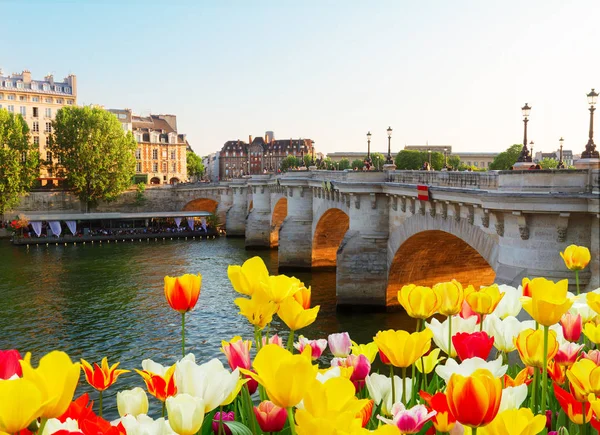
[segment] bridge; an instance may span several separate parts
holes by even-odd
[[[147,189],[143,211],[188,210],[203,210],[217,213],[226,225],[228,236],[245,237],[246,248],[278,248],[279,270],[314,268],[336,268],[338,305],[370,305],[380,307],[394,304],[396,292],[405,284],[431,285],[455,278],[464,284],[487,285],[495,282],[518,286],[523,278],[541,276],[554,280],[568,278],[574,286],[574,276],[565,266],[559,254],[569,244],[588,246],[592,254],[592,263],[580,275],[582,285],[589,290],[600,286],[600,170],[594,169],[563,170],[460,172],[391,171],[383,172],[323,171],[297,171],[279,175],[258,175],[210,186],[186,185],[163,189]],[[136,207],[129,191],[116,202],[100,205],[97,211],[132,211]],[[419,186],[426,186],[425,196],[419,199]]]

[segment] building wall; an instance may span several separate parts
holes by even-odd
[[[182,143],[172,144],[145,142],[138,142],[138,151],[136,151],[136,174],[148,174],[148,183],[153,184],[166,184],[172,181],[181,182],[187,180],[186,144]]]
[[[486,153],[466,152],[462,153],[460,152],[456,152],[451,155],[460,157],[461,162],[469,166],[474,166],[478,168],[483,168],[487,169],[499,153]]]

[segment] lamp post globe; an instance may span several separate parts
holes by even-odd
[[[386,164],[393,164],[393,161],[391,155],[391,141],[392,129],[390,125],[387,130],[388,140],[388,154],[386,160]]]
[[[523,148],[516,162],[532,162],[532,157],[528,150],[527,143],[527,124],[529,120],[529,116],[531,108],[526,102],[525,105],[521,108],[523,117],[524,127],[524,131]]]
[[[593,140],[593,117],[597,100],[599,94],[593,88],[590,93],[587,94],[588,103],[590,106],[589,111],[590,109],[589,137],[587,145],[586,143],[585,151],[581,155],[581,159],[596,159],[600,158],[600,153],[596,150],[596,146]]]
[[[565,166],[563,160],[563,144],[564,140],[562,136],[559,140],[559,161],[557,167],[559,169],[564,169]]]
[[[366,159],[369,164],[371,163],[370,150],[370,144],[372,135],[369,130],[366,136],[367,136],[368,148],[367,159]]]

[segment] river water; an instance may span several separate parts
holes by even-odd
[[[277,273],[277,251],[254,251],[244,249],[244,239],[220,239],[193,241],[177,240],[58,246],[14,247],[6,240],[0,240],[0,349],[16,348],[23,354],[30,351],[36,363],[42,355],[54,349],[66,351],[75,362],[81,358],[93,363],[108,355],[109,363],[120,361],[122,369],[141,368],[141,361],[147,357],[164,364],[172,364],[180,355],[180,315],[169,307],[164,298],[163,279],[165,275],[176,276],[186,273],[202,273],[201,295],[196,309],[186,316],[186,350],[195,354],[198,362],[215,357],[224,358],[219,350],[221,342],[238,335],[251,340],[254,328],[239,313],[233,299],[240,296],[233,289],[227,277],[227,265],[240,264],[256,254],[262,257],[271,273]],[[321,306],[316,323],[298,332],[310,338],[326,338],[329,333],[348,331],[355,342],[366,343],[381,329],[412,329],[415,323],[403,313],[343,313],[335,310],[335,271],[296,273],[297,277],[312,287],[312,304]],[[144,385],[137,373],[126,373],[108,392],[105,406],[114,407],[114,395],[119,390]],[[276,316],[272,326],[276,331],[285,330]],[[82,375],[78,392],[89,391]],[[156,400],[151,400],[151,410],[158,407]],[[107,415],[114,418],[116,414],[112,412]]]

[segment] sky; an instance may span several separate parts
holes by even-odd
[[[52,72],[57,79],[72,73],[77,75],[79,104],[98,104],[110,108],[130,108],[137,114],[168,113],[177,115],[179,133],[186,133],[191,146],[200,156],[219,150],[226,141],[263,135],[268,130],[274,131],[276,139],[311,138],[318,152],[366,151],[366,132],[372,131],[372,151],[387,150],[387,126],[393,127],[392,150],[400,150],[407,144],[452,145],[453,150],[498,152],[523,139],[522,105],[527,102],[532,107],[527,139],[535,142],[535,151],[557,150],[560,136],[564,137],[565,148],[580,153],[588,142],[589,114],[586,94],[594,87],[600,90],[600,0],[457,1],[246,0],[212,1],[95,0],[0,0],[1,33],[0,66],[6,74],[29,69],[36,80]]]

